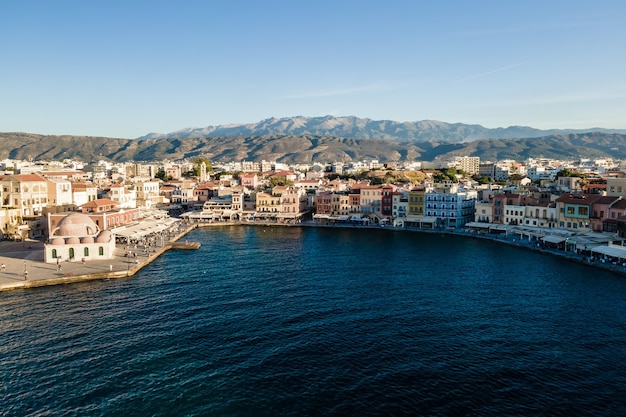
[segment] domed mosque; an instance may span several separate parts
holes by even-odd
[[[45,246],[45,262],[50,263],[60,262],[66,260],[73,261],[77,261],[99,259],[112,259],[114,254],[115,244],[115,239],[113,234],[107,230],[101,230],[91,218],[85,214],[76,212],[68,215],[60,220],[55,228],[51,228],[49,242]]]

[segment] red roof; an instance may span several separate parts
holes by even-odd
[[[21,182],[45,182],[46,180],[45,178],[40,175],[36,174],[15,174],[13,175],[8,175],[2,178],[5,178],[11,176],[12,176],[16,179]]]
[[[602,197],[601,195],[589,194],[564,194],[555,201],[567,204],[572,204],[587,205],[592,204]]]
[[[108,206],[112,205],[117,206],[118,203],[112,200],[108,199],[97,199],[79,206],[82,207],[97,207]]]

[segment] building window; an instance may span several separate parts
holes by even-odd
[[[57,250],[55,249],[53,249],[51,255],[52,253],[52,257],[53,259],[57,258]]]
[[[69,258],[72,259],[74,258],[75,254],[74,250],[73,248],[69,248]]]
[[[86,247],[84,249],[84,256],[89,256],[89,249],[90,248]]]

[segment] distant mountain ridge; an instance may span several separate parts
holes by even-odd
[[[25,133],[0,133],[0,159],[57,160],[73,158],[88,162],[103,159],[119,162],[138,161],[182,160],[203,156],[214,162],[246,161],[259,161],[264,160],[291,163],[329,162],[342,161],[346,162],[368,159],[376,159],[384,162],[441,161],[457,156],[477,156],[484,160],[516,159],[521,161],[531,157],[539,157],[559,159],[594,158],[609,158],[626,160],[626,134],[591,133],[581,134],[555,135],[537,138],[478,140],[464,143],[391,141],[306,135],[223,136],[196,138],[168,138],[145,140],[76,136],[49,136]]]
[[[592,132],[626,134],[626,129],[609,129],[601,128],[579,129],[558,129],[544,130],[523,126],[511,126],[504,128],[488,128],[475,124],[449,123],[432,120],[425,120],[414,122],[400,122],[388,120],[375,120],[352,116],[338,117],[332,116],[314,117],[296,116],[292,117],[266,119],[257,123],[220,125],[201,128],[188,128],[165,134],[152,132],[137,139],[142,140],[173,138],[203,138],[223,136],[271,136],[275,135],[332,137],[418,143],[419,142],[432,142],[463,143],[486,139],[534,138],[555,135],[580,134]]]

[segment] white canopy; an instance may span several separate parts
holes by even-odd
[[[562,236],[550,235],[549,235],[542,238],[543,241],[546,242],[558,244],[564,242],[567,238]]]
[[[437,219],[436,217],[420,216],[407,216],[405,221],[410,222],[432,223],[435,223]]]
[[[479,222],[469,222],[464,225],[465,227],[474,228],[478,228],[487,229],[491,227],[493,225],[489,223]]]
[[[592,252],[599,253],[604,255],[622,259],[626,259],[626,247],[614,245],[604,246],[606,245],[601,245],[591,249]]]

